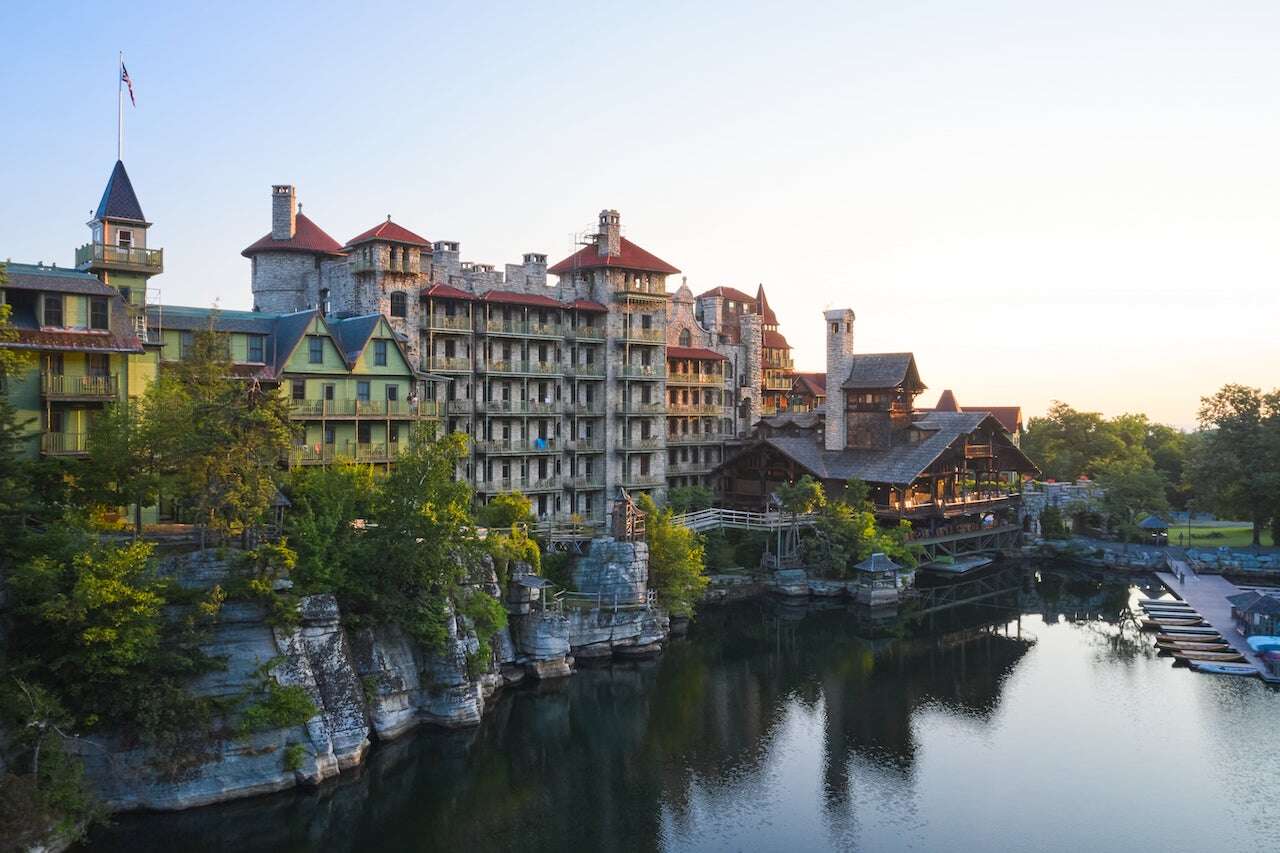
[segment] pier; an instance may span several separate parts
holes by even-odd
[[[1204,621],[1218,632],[1226,643],[1239,653],[1264,676],[1267,671],[1257,652],[1250,647],[1245,637],[1238,632],[1231,614],[1231,605],[1227,597],[1246,591],[1220,575],[1198,575],[1182,560],[1170,559],[1172,571],[1156,572],[1156,576],[1170,592],[1189,605],[1202,617]],[[1184,580],[1179,582],[1179,573]]]

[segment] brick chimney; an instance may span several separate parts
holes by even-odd
[[[600,257],[621,255],[620,240],[620,213],[615,210],[602,210],[599,215],[599,228],[597,238],[597,250]]]
[[[292,239],[296,232],[296,191],[293,185],[273,185],[272,194],[272,223],[271,236],[274,241],[286,241]]]
[[[848,378],[852,367],[854,311],[847,309],[827,310],[824,315],[826,326],[826,382],[827,394],[825,404],[825,449],[830,450],[843,450],[846,446],[846,419],[845,396],[841,386]]]

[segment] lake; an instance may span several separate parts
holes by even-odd
[[[1136,585],[1046,568],[1016,576],[1021,593],[921,620],[910,631],[843,608],[824,610],[767,600],[704,609],[687,639],[675,641],[654,661],[583,669],[569,680],[507,691],[479,727],[467,732],[422,731],[376,749],[362,770],[313,792],[278,795],[176,814],[119,816],[112,827],[96,832],[88,849],[191,851],[588,851],[637,850],[1093,851],[1279,849],[1280,694],[1258,680],[1200,675],[1171,664],[1135,626],[1133,600],[1159,590],[1155,580]]]

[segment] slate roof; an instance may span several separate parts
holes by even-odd
[[[327,324],[345,359],[352,366],[363,351],[381,318],[379,313],[362,316],[338,319],[327,319]]]
[[[547,269],[549,273],[560,275],[571,273],[576,270],[600,268],[612,268],[671,274],[678,274],[680,270],[633,243],[624,237],[620,237],[620,254],[600,256],[596,243],[588,245]]]
[[[95,213],[94,219],[108,218],[142,223],[146,221],[126,170],[122,161],[117,160]]]
[[[1169,524],[1157,516],[1153,515],[1142,520],[1138,525],[1139,528],[1150,530],[1168,530]]]
[[[421,297],[446,298],[458,299],[474,301],[478,298],[473,294],[450,285],[437,283],[423,289],[421,292]]]
[[[825,420],[822,412],[792,412],[788,411],[764,417],[760,420],[767,426],[775,429],[793,425],[802,429],[814,429]]]
[[[1257,613],[1271,615],[1280,614],[1280,597],[1269,594],[1256,593],[1251,593],[1254,597],[1250,600],[1237,603],[1236,599],[1243,599],[1246,594],[1228,597],[1229,601],[1241,612],[1250,614]]]
[[[883,553],[876,552],[866,559],[860,562],[854,566],[855,569],[866,572],[887,572],[900,570],[902,567]]]
[[[693,359],[727,361],[727,357],[710,349],[694,347],[667,346],[665,355],[670,359]]]
[[[934,411],[953,412],[959,412],[961,409],[955,396],[951,389],[945,389],[941,394],[937,402],[934,407]]]
[[[1261,594],[1255,591],[1248,591],[1225,597],[1233,607],[1243,611],[1256,600],[1262,597]]]
[[[744,292],[728,286],[718,286],[702,293],[697,296],[698,299],[710,297],[719,297],[743,302],[754,306],[755,299]]]
[[[251,257],[257,253],[267,251],[278,251],[337,256],[344,256],[343,247],[302,213],[298,212],[295,218],[295,234],[290,240],[274,240],[270,232],[242,251],[242,256]]]
[[[382,241],[399,243],[431,249],[430,241],[395,223],[388,216],[387,220],[349,240],[346,245],[349,248],[367,242]]]
[[[7,280],[3,287],[19,290],[42,291],[104,296],[111,296],[117,293],[115,289],[105,284],[95,276],[69,268],[63,268],[17,263],[3,264]]]
[[[815,396],[826,396],[826,374],[815,372],[795,373],[793,385],[798,385],[802,387],[799,390],[805,391]]]
[[[902,485],[910,484],[957,440],[975,430],[990,418],[997,425],[988,413],[944,413],[932,412],[914,422],[911,427],[924,433],[920,441],[893,446],[885,450],[855,449],[828,451],[819,443],[817,434],[799,436],[773,436],[761,439],[756,443],[769,445],[820,479],[841,481],[856,478],[869,482]],[[1010,446],[1004,452],[1020,457],[1021,471],[1036,472],[1036,466],[1016,447]],[[728,459],[721,466],[731,464],[734,459]]]
[[[1016,433],[1021,430],[1022,422],[1021,408],[1017,406],[1000,405],[996,406],[982,405],[972,405],[961,408],[954,393],[949,389],[943,391],[933,409],[917,409],[917,411],[948,411],[953,412],[966,411],[975,412],[982,411],[992,413],[1009,434]]]
[[[894,388],[905,384],[917,390],[925,388],[919,377],[914,361],[913,353],[902,353],[856,354],[852,357],[852,367],[849,375],[843,382],[841,388],[849,390],[870,390]]]

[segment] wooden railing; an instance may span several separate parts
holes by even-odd
[[[124,267],[142,268],[148,271],[158,271],[163,268],[163,250],[127,247],[98,243],[90,243],[77,248],[75,258],[77,267],[84,267],[94,263],[99,263]]]
[[[764,513],[717,508],[711,508],[672,516],[671,520],[696,532],[714,529],[726,528],[773,531],[790,527],[794,524],[802,526],[811,526],[816,518],[815,514],[805,514],[793,515],[789,513],[773,512]]]
[[[49,432],[41,434],[41,452],[46,455],[54,456],[69,455],[83,455],[87,453],[87,433],[55,433]]]
[[[667,375],[667,384],[686,385],[709,385],[718,386],[724,383],[725,378],[722,374],[688,373],[668,370]]]
[[[419,401],[412,403],[406,400],[367,400],[335,399],[331,400],[290,400],[290,415],[296,418],[397,418],[440,417],[443,403],[437,401]]]
[[[41,373],[41,387],[43,396],[51,398],[86,398],[113,399],[118,396],[118,374],[113,374],[95,376],[85,375],[78,376],[61,374]]]
[[[673,403],[668,405],[668,414],[673,415],[717,415],[722,414],[726,411],[723,405],[714,403]]]

